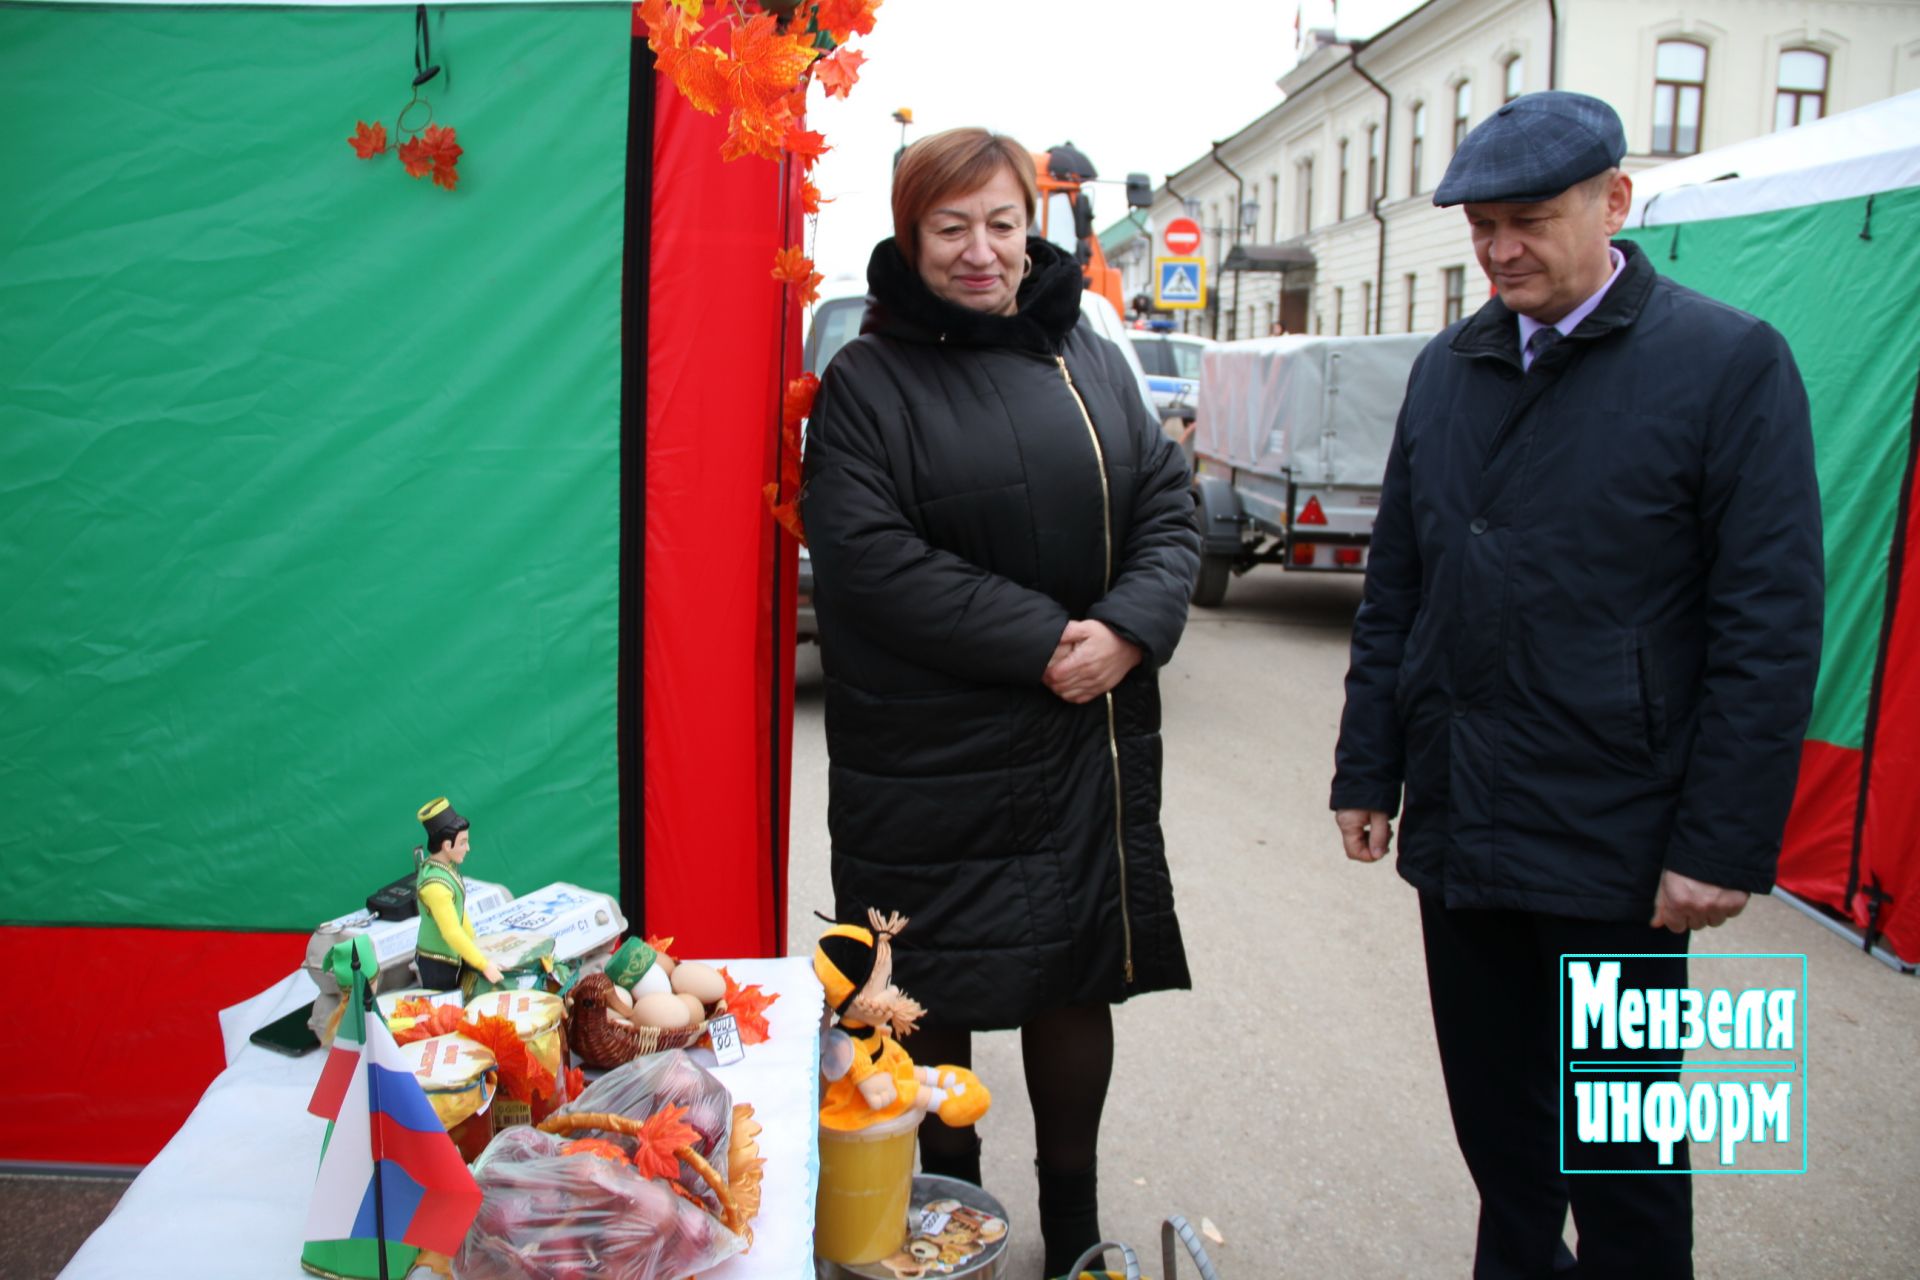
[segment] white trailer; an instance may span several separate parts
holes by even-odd
[[[1215,345],[1205,352],[1195,428],[1195,483],[1204,552],[1193,602],[1210,608],[1223,602],[1230,576],[1267,563],[1297,572],[1364,573],[1389,448],[1411,366],[1431,335],[1293,336]]]

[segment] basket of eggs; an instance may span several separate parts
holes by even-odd
[[[713,967],[694,961],[674,963],[663,951],[630,988],[619,984],[605,971],[582,976],[566,997],[571,1011],[569,1042],[576,1055],[588,1065],[608,1070],[647,1053],[692,1047],[705,1036],[709,1019],[725,1011],[726,979]]]

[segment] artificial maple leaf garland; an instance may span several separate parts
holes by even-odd
[[[450,191],[455,189],[459,176],[457,164],[464,150],[458,143],[454,127],[429,124],[420,133],[399,145],[397,154],[406,173],[415,178],[431,176],[434,184]],[[360,120],[355,135],[346,139],[360,159],[371,159],[389,151],[386,129],[381,121],[370,126]]]

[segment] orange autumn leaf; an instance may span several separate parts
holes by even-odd
[[[717,114],[730,100],[731,82],[727,73],[725,55],[710,46],[698,46],[677,54],[663,55],[660,65],[695,109],[705,114]]]
[[[816,22],[819,28],[829,33],[836,44],[844,44],[854,35],[869,35],[874,27],[876,11],[882,0],[819,0]]]
[[[799,246],[795,244],[776,251],[772,278],[783,283],[799,283],[806,280],[814,265]]]
[[[436,166],[451,166],[456,165],[464,150],[457,142],[455,128],[448,126],[428,125],[420,136]]]
[[[358,121],[355,135],[347,139],[359,158],[368,159],[387,151],[387,134],[383,123],[377,121],[371,128],[363,121]]]
[[[846,99],[853,86],[857,83],[860,65],[865,61],[865,55],[850,48],[840,48],[830,56],[820,61],[816,68],[816,78],[828,96]]]
[[[433,159],[431,151],[421,137],[415,137],[402,144],[398,150],[398,155],[407,174],[415,178],[426,176],[433,168]]]
[[[537,1096],[545,1098],[553,1096],[556,1085],[553,1073],[535,1060],[511,1023],[497,1016],[483,1015],[477,1019],[465,1021],[458,1027],[462,1034],[488,1048],[494,1055],[498,1066],[500,1087],[511,1099],[530,1103]]]
[[[585,1087],[585,1079],[583,1070],[578,1067],[568,1067],[565,1072],[566,1096],[571,1099],[580,1097]]]
[[[636,35],[645,32],[651,49],[657,55],[670,48],[686,48],[699,34],[700,0],[642,0],[634,9]]]
[[[434,1006],[431,1001],[423,997],[413,997],[397,1001],[393,1011],[395,1017],[416,1019],[431,1016]]]
[[[822,201],[819,189],[808,179],[802,183],[801,192],[801,201],[803,213],[807,215],[818,215]]]
[[[797,498],[791,498],[783,502],[779,500],[780,486],[776,483],[770,482],[763,487],[763,495],[772,515],[781,528],[802,545],[806,544],[804,526],[797,505]],[[755,1041],[745,1041],[746,1031],[742,1025],[743,1042],[751,1043]]]
[[[819,54],[804,36],[782,34],[773,15],[764,13],[733,29],[730,45],[731,55],[724,65],[735,104],[748,112],[769,110],[789,94],[798,79]]]
[[[671,949],[675,941],[674,936],[667,936],[663,937],[649,934],[646,939],[646,945],[656,953],[673,958]]]
[[[418,1040],[455,1033],[462,1030],[462,1009],[452,1005],[431,1005],[425,1000],[402,1001],[395,1011],[396,1017],[414,1017],[418,1019],[411,1027],[393,1033],[397,1044],[407,1044]],[[426,1006],[423,1013],[401,1013],[408,1006]]]
[[[719,971],[725,983],[725,1003],[727,1012],[735,1017],[743,1043],[748,1045],[766,1042],[770,1036],[770,1028],[764,1011],[780,998],[778,993],[766,994],[758,983],[740,987],[724,966]]]
[[[774,114],[736,110],[729,119],[728,132],[722,144],[722,160],[730,160],[749,155],[775,161],[779,160],[783,142],[791,126],[791,117],[783,113]]]
[[[809,415],[819,388],[819,379],[809,371],[788,382],[783,399],[783,425],[794,426]]]
[[[626,1154],[618,1145],[604,1139],[583,1138],[570,1141],[562,1145],[560,1153],[564,1156],[592,1156],[610,1160],[623,1164],[630,1163]]]
[[[694,1144],[699,1138],[698,1131],[681,1121],[689,1109],[685,1106],[668,1104],[648,1117],[637,1136],[639,1146],[633,1157],[634,1164],[644,1176],[674,1181],[679,1170],[678,1148]]]
[[[808,168],[826,151],[831,149],[825,142],[824,136],[817,132],[794,127],[787,134],[783,141],[783,149],[801,159]]]

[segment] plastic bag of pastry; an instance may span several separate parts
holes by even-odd
[[[473,1170],[484,1197],[481,1208],[452,1267],[461,1280],[585,1280],[589,1277],[615,1276],[636,1280],[675,1280],[704,1270],[741,1251],[748,1241],[663,1181],[648,1177],[597,1140],[560,1137],[523,1126],[499,1133]]]
[[[556,1114],[610,1112],[642,1121],[666,1104],[686,1108],[681,1120],[700,1134],[693,1146],[725,1178],[734,1101],[724,1086],[683,1051],[673,1050],[642,1056],[616,1068],[588,1086],[579,1097],[560,1109]],[[679,1180],[693,1194],[712,1199],[703,1182],[689,1170],[682,1169]],[[632,1140],[616,1134],[596,1134],[622,1146],[630,1157],[635,1145]]]

